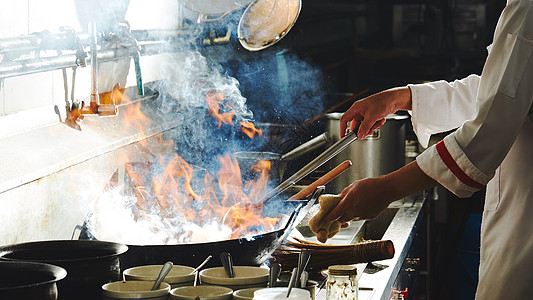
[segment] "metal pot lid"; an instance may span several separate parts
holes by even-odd
[[[300,13],[302,4],[300,0],[258,0],[249,5],[241,17],[238,28],[238,35],[241,45],[246,49],[250,51],[256,51],[264,49],[278,42],[288,33],[295,23]]]
[[[244,7],[250,4],[254,0],[182,0],[182,3],[188,8],[200,14],[213,16],[214,15],[224,15],[236,10]]]

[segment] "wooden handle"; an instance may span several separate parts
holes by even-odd
[[[335,178],[351,166],[352,164],[351,160],[346,160],[333,169],[305,188],[296,194],[292,196],[289,200],[301,200],[308,196],[319,186],[326,184]]]

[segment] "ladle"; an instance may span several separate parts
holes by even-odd
[[[173,267],[173,263],[169,261],[164,264],[151,290],[155,290],[158,289],[161,283],[172,268]]]

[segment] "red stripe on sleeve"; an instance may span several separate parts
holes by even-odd
[[[447,149],[445,145],[443,140],[437,143],[436,149],[441,158],[445,164],[460,181],[467,185],[481,190],[484,186],[467,175],[457,164]]]

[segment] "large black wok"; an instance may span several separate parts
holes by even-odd
[[[115,243],[99,241],[67,240],[50,240],[15,244],[0,247],[0,261],[18,261],[46,263],[62,267],[68,272],[66,278],[58,283],[58,289],[61,299],[101,299],[101,286],[107,282],[119,280],[121,271],[119,256],[128,250],[127,246]]]
[[[265,204],[263,214],[271,212],[284,213],[289,216],[285,225],[282,229],[254,236],[250,238],[242,238],[212,242],[166,245],[128,245],[128,251],[121,258],[121,265],[125,268],[142,265],[153,264],[163,264],[168,261],[181,265],[196,266],[202,263],[207,256],[219,257],[220,253],[225,252],[230,252],[232,256],[235,265],[259,265],[268,259],[278,246],[280,246],[298,223],[307,213],[318,197],[323,191],[323,187],[315,191],[307,200],[302,201],[270,201]],[[83,227],[80,238],[91,238],[90,232],[87,227]],[[221,264],[218,259],[211,259],[206,267],[220,266]],[[283,206],[279,205],[283,202]]]

